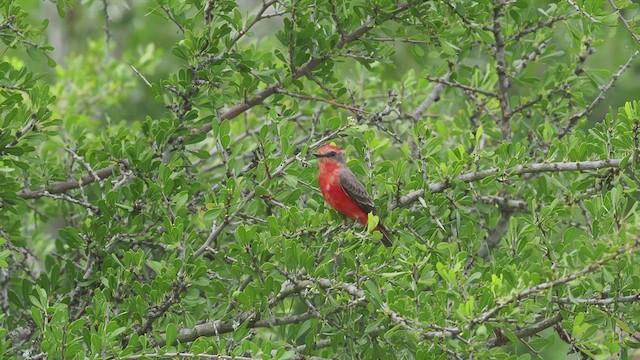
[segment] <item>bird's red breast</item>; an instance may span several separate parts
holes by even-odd
[[[340,183],[339,176],[343,165],[336,162],[325,162],[320,165],[319,177],[318,178],[321,191],[327,202],[335,209],[344,215],[352,219],[358,219],[362,224],[366,224],[368,220],[368,216],[344,191]]]

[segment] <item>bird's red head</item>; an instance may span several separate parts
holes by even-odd
[[[312,154],[317,157],[320,165],[337,162],[340,163],[344,163],[343,153],[341,149],[334,145],[324,145],[317,150],[319,152]]]

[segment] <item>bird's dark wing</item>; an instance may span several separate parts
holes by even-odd
[[[367,192],[366,188],[362,185],[351,171],[347,168],[343,167],[339,174],[339,182],[344,192],[366,213],[372,213],[377,215],[377,211],[375,208],[375,204]]]

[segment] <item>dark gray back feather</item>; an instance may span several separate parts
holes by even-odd
[[[366,213],[372,212],[373,214],[377,215],[377,211],[374,203],[363,184],[362,184],[348,168],[344,167],[340,170],[339,177],[339,182],[344,192]]]

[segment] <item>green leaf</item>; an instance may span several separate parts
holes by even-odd
[[[372,213],[368,213],[367,232],[369,233],[373,232],[376,227],[378,226],[379,222],[379,217],[375,215]]]
[[[39,308],[35,306],[31,307],[31,317],[32,319],[35,323],[38,329],[43,330],[44,330],[43,318],[43,314]]]
[[[177,338],[177,335],[178,331],[176,325],[172,323],[168,323],[165,328],[166,344],[170,345],[174,343]]]

